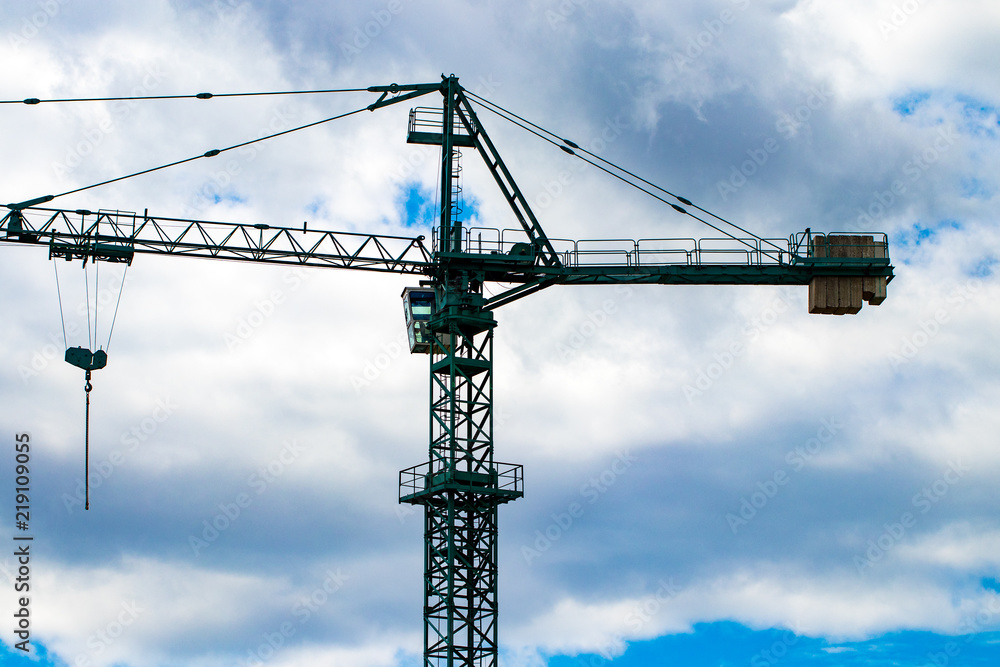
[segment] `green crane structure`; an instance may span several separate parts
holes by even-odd
[[[431,84],[376,86],[367,90],[381,95],[369,110],[436,92],[444,97],[440,110],[412,109],[407,141],[441,146],[439,213],[430,247],[426,238],[331,232],[296,227],[199,221],[122,212],[42,208],[53,196],[10,205],[0,224],[0,241],[47,246],[50,259],[127,262],[144,253],[410,274],[425,278],[404,293],[412,352],[428,352],[430,376],[430,440],[427,460],[399,473],[399,502],[424,506],[424,664],[429,667],[496,667],[498,652],[497,507],[523,496],[523,466],[495,461],[493,437],[493,313],[498,307],[553,285],[648,284],[711,284],[810,285],[810,312],[840,314],[858,312],[862,299],[878,305],[893,274],[885,236],[818,235],[806,230],[779,241],[750,235],[720,239],[663,239],[607,242],[567,241],[547,237],[479,119],[468,94],[453,75]],[[474,149],[483,159],[519,223],[519,230],[465,229],[460,218],[458,157],[462,148]],[[73,363],[89,371],[99,367],[88,350],[75,349]],[[553,141],[566,153],[591,155],[569,140]],[[694,204],[657,187],[679,203],[667,203],[682,214]],[[486,282],[504,286],[494,297],[483,295]]]

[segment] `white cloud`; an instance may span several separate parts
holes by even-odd
[[[621,654],[629,643],[665,635],[691,633],[695,624],[720,619],[737,622],[752,628],[778,628],[791,630],[798,636],[826,637],[834,641],[860,640],[902,627],[947,633],[956,633],[969,607],[985,608],[989,595],[955,601],[945,588],[896,579],[878,582],[862,581],[843,573],[828,573],[820,580],[812,574],[799,573],[780,566],[765,566],[683,587],[671,581],[651,586],[648,595],[611,601],[587,602],[564,597],[550,609],[509,632],[513,644],[535,647],[546,653],[571,655],[593,653],[613,656]]]
[[[888,232],[897,273],[886,303],[850,318],[807,316],[804,287],[552,288],[501,310],[496,341],[497,459],[526,463],[528,497],[503,511],[503,564],[501,634],[518,663],[538,665],[544,653],[601,650],[723,619],[837,639],[908,629],[955,632],[964,615],[991,602],[962,577],[995,576],[996,530],[987,501],[996,481],[996,227],[995,6],[980,2],[924,2],[892,33],[879,32],[899,2],[451,3],[429,9],[404,0],[401,10],[379,23],[389,3],[160,3],[83,6],[67,3],[24,43],[0,38],[0,53],[8,67],[0,98],[157,94],[350,87],[434,80],[454,70],[473,90],[758,233],[781,238],[805,230],[856,229],[863,213]],[[92,465],[125,456],[94,488],[90,514],[64,506],[82,475],[82,373],[64,364],[54,279],[43,250],[3,246],[0,267],[0,422],[5,433],[28,429],[38,441],[38,531],[51,541],[51,555],[38,562],[38,637],[69,661],[134,598],[148,610],[98,657],[107,664],[233,664],[283,621],[295,600],[314,591],[328,563],[342,563],[354,580],[268,664],[399,665],[419,652],[422,521],[395,507],[397,471],[423,461],[427,446],[427,359],[402,352],[399,291],[416,277],[312,271],[143,256],[129,270],[108,368],[96,373],[91,422]],[[436,187],[436,151],[404,144],[407,103],[230,153],[56,200],[67,207],[111,207],[186,217],[408,235],[400,205],[407,186]],[[3,202],[59,192],[363,107],[375,94],[129,104],[4,106]],[[484,112],[482,118],[548,233],[560,239],[717,236]],[[868,575],[857,577],[851,560],[956,460],[971,468]],[[624,450],[639,461],[536,561],[527,564],[518,552]],[[464,188],[485,227],[517,226],[478,157],[468,154]],[[254,505],[199,557],[186,540],[240,493],[253,493]],[[780,470],[791,477],[736,535],[724,517]],[[733,192],[720,189],[768,139],[780,147]],[[790,463],[831,418],[844,426],[797,470]],[[82,271],[59,266],[68,312],[76,312]],[[649,602],[667,572],[686,583],[668,602]],[[250,477],[277,460],[282,471],[258,496]],[[32,16],[4,7],[13,34]],[[631,613],[646,604],[659,607],[637,628]],[[954,127],[959,138],[935,149],[941,130]],[[290,440],[303,448],[290,462],[279,458]],[[898,179],[907,193],[882,199]],[[161,421],[157,401],[177,404]]]
[[[936,533],[925,536],[913,544],[902,546],[899,557],[909,561],[950,568],[968,573],[995,576],[1000,569],[1000,533],[990,528],[977,527],[973,522],[961,522],[944,527]]]

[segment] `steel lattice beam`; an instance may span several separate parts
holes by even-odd
[[[419,274],[429,274],[434,262],[423,244],[424,238],[338,232],[257,224],[214,222],[162,217],[118,211],[97,211],[50,209],[10,210],[0,221],[0,240],[49,247],[51,257],[75,259],[131,262],[134,255],[144,253],[283,264],[302,266]]]

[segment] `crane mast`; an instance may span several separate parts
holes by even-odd
[[[476,266],[446,259],[462,254],[462,229],[455,197],[459,142],[476,135],[461,107],[458,81],[453,77],[445,81],[440,134],[411,138],[411,142],[441,144],[441,181],[438,242],[441,260],[430,282],[438,303],[427,325],[430,344],[430,444],[427,462],[400,472],[400,501],[424,506],[424,661],[427,666],[475,665],[484,667],[496,664],[498,648],[498,506],[523,496],[523,466],[495,462],[493,438],[493,333],[497,322],[485,306],[483,280]],[[470,133],[455,132],[457,115]]]
[[[439,212],[431,249],[424,245],[425,238],[323,231],[301,227],[200,221],[125,212],[40,208],[52,195],[12,205],[0,222],[0,241],[49,247],[49,259],[127,262],[144,253],[409,274],[423,277],[419,294],[404,290],[412,351],[429,353],[429,443],[427,460],[399,472],[399,502],[424,507],[424,666],[429,667],[496,667],[498,652],[498,506],[523,497],[523,466],[495,460],[493,436],[493,349],[496,308],[553,285],[638,284],[739,284],[810,285],[809,312],[839,314],[858,312],[863,301],[878,305],[885,297],[886,283],[893,278],[885,235],[815,234],[808,229],[785,240],[730,237],[724,240],[665,239],[619,242],[612,248],[547,237],[478,118],[456,76],[435,84],[372,86],[368,91],[382,94],[369,111],[438,91],[444,96],[440,111],[411,109],[407,142],[441,147]],[[463,227],[458,200],[458,158],[461,148],[474,149],[486,163],[521,229],[496,231],[484,244]],[[490,298],[483,296],[485,282],[513,284]],[[424,312],[414,316],[416,303]]]

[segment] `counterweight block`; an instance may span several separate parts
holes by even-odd
[[[857,314],[865,301],[873,305],[879,305],[885,300],[888,280],[884,275],[859,275],[855,276],[814,276],[809,283],[809,314]],[[811,241],[809,249],[810,258],[839,268],[852,265],[852,260],[886,259],[886,244],[869,235],[838,235],[816,235]]]

